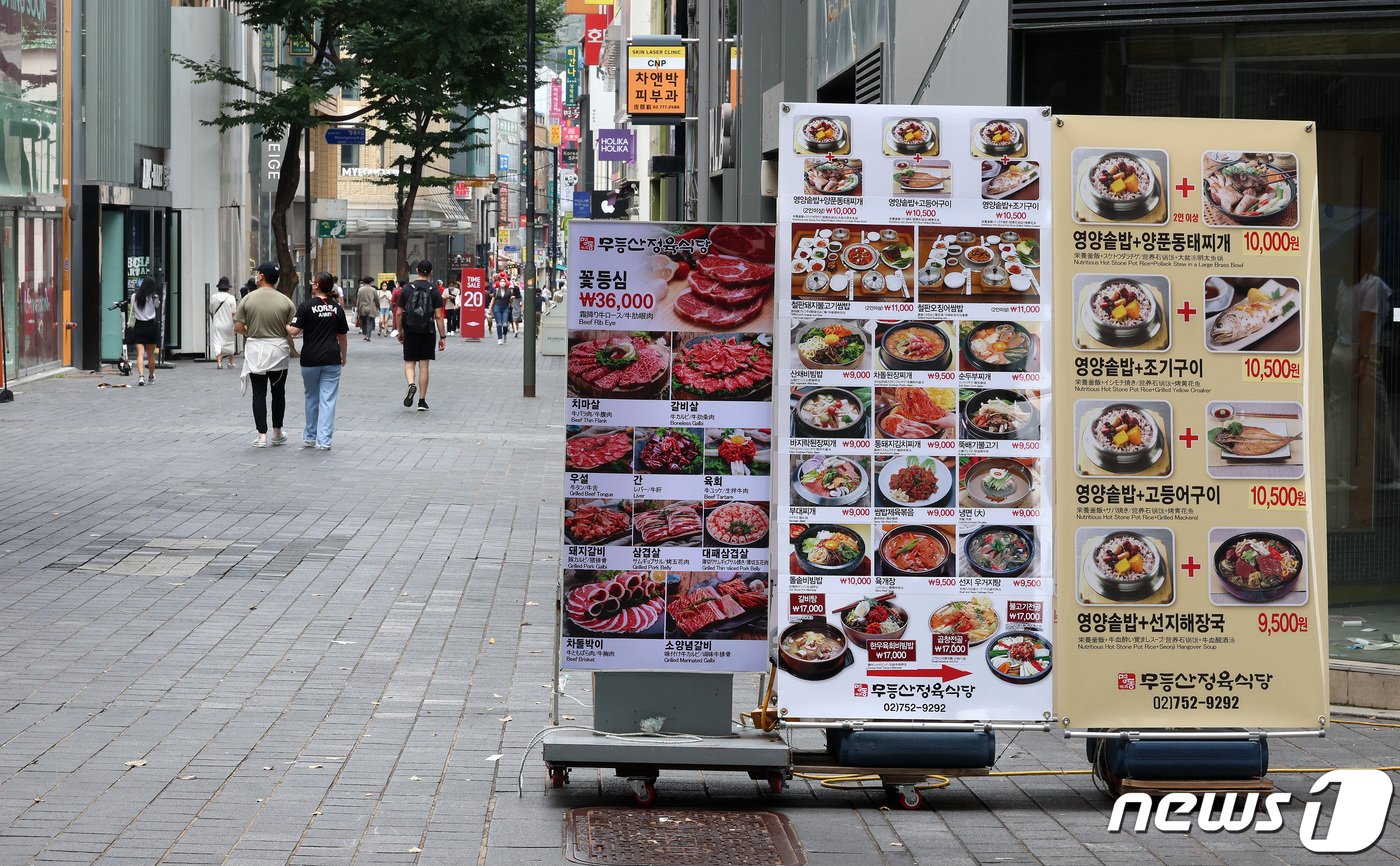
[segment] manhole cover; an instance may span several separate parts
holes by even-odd
[[[807,861],[785,816],[768,812],[642,809],[594,807],[571,809],[567,815],[566,855],[571,862],[617,866],[801,866]]]

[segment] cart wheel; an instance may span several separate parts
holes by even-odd
[[[775,794],[782,793],[785,786],[785,782],[784,775],[780,772],[775,771],[767,774],[766,777],[770,791]]]
[[[631,783],[634,803],[642,807],[648,807],[655,804],[657,797],[654,781],[647,779],[632,779]]]
[[[119,362],[118,367],[119,373],[124,376],[129,376],[131,371],[131,365],[125,360]]]
[[[918,810],[922,808],[924,804],[924,798],[921,792],[917,789],[911,786],[900,789],[897,793],[898,801],[901,808],[905,810],[912,811]]]
[[[569,774],[567,768],[551,768],[549,772],[550,788],[563,788],[568,782],[568,778]]]

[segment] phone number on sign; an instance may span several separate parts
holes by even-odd
[[[886,712],[919,713],[947,713],[947,704],[921,704],[898,702],[890,702],[882,705],[882,710]]]
[[[618,293],[596,292],[582,292],[577,295],[581,308],[587,309],[628,310],[651,310],[654,306],[656,300],[654,295],[647,293]]]
[[[1154,710],[1194,710],[1198,709],[1217,710],[1236,710],[1240,708],[1240,696],[1228,695],[1210,695],[1202,697],[1187,695],[1158,695],[1152,697],[1152,705]]]

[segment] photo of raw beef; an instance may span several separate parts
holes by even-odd
[[[601,572],[591,571],[570,571],[565,574],[564,612],[567,619],[566,631],[600,634],[615,637],[647,636],[646,631],[659,638],[662,630],[657,627],[664,610],[664,586],[653,573],[644,571]]]
[[[565,442],[566,470],[574,471],[632,472],[633,433],[631,428],[594,427],[590,428],[569,427],[569,437]]]
[[[709,252],[695,257],[693,270],[687,276],[687,290],[675,299],[674,308],[679,316],[694,324],[716,329],[736,328],[756,318],[773,293],[775,241],[773,227],[745,225],[720,225],[709,230]]]
[[[668,637],[678,631],[688,637],[704,639],[766,639],[769,596],[766,574],[749,574],[693,572],[668,575],[666,612],[668,616],[666,629]]]
[[[673,358],[672,371],[672,394],[675,399],[687,398],[705,400],[770,400],[773,369],[772,338],[765,334],[721,334],[712,336],[677,334],[677,342],[681,347]]]
[[[631,334],[620,332],[573,332],[571,336],[567,364],[568,395],[573,396],[612,399],[664,399],[670,360],[670,352],[663,334]]]
[[[774,229],[770,226],[748,225],[717,225],[710,232],[711,250],[756,262],[770,262],[774,260],[776,247]]]

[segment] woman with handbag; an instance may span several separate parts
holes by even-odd
[[[233,313],[238,303],[232,294],[229,277],[222,277],[218,280],[216,292],[209,302],[209,311],[211,318],[212,351],[215,356],[217,370],[224,368],[223,358],[228,357],[228,368],[232,369],[236,346],[233,325]]]

